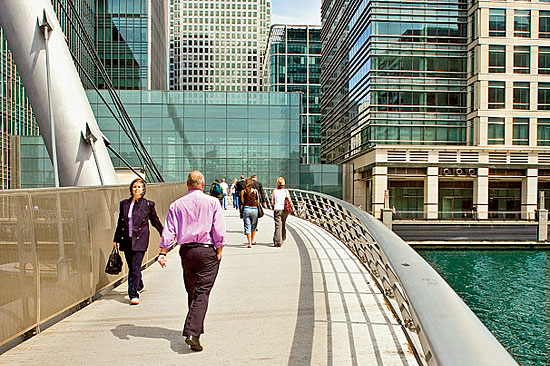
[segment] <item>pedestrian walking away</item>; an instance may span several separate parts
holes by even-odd
[[[223,208],[226,209],[227,199],[229,187],[224,177],[222,180],[219,184],[222,190],[223,194]]]
[[[240,181],[236,183],[235,189],[235,193],[237,197],[237,209],[240,209],[242,204],[241,197],[241,193],[242,191],[245,187],[245,176],[241,174]]]
[[[238,209],[238,200],[236,192],[237,179],[235,178],[230,188],[232,196],[233,201],[232,203],[234,208]]]
[[[279,177],[276,182],[277,189],[273,190],[271,196],[271,203],[273,207],[274,217],[274,226],[275,224],[273,239],[274,246],[281,247],[286,239],[286,220],[289,213],[285,211],[285,200],[287,197],[290,201],[290,194],[288,190],[284,188],[285,186],[285,181],[283,177]]]
[[[144,288],[141,271],[142,262],[149,243],[149,220],[158,232],[162,235],[163,227],[155,209],[155,203],[144,198],[146,191],[146,184],[143,179],[139,178],[132,180],[130,187],[131,197],[120,202],[119,215],[113,241],[113,247],[119,246],[119,250],[123,251],[128,265],[128,293],[131,305],[139,305],[139,294]]]
[[[167,262],[166,253],[175,240],[179,246],[179,251],[183,273],[185,289],[188,295],[188,312],[184,323],[183,334],[186,343],[195,351],[202,351],[203,347],[200,342],[200,337],[204,332],[204,322],[208,306],[209,297],[218,273],[223,248],[226,244],[226,225],[223,210],[219,203],[218,199],[204,194],[204,175],[198,171],[194,171],[189,174],[187,181],[188,193],[171,204],[165,223],[158,259],[159,264],[164,268]]]
[[[252,178],[247,178],[245,182],[245,187],[243,191],[241,191],[241,201],[243,205],[242,216],[244,224],[244,233],[246,236],[249,248],[256,244],[255,237],[257,229],[258,216],[259,194],[257,190],[253,188],[253,182]]]
[[[251,177],[253,181],[253,186],[259,193],[259,200],[261,204],[264,208],[267,208],[267,201],[264,189],[262,183],[257,180],[257,175],[252,175]]]
[[[223,207],[223,198],[224,200],[223,190],[220,184],[218,179],[215,179],[210,188],[210,195],[217,198],[219,201],[221,206]]]

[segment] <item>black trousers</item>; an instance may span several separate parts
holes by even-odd
[[[200,336],[204,331],[204,321],[208,306],[209,296],[217,275],[219,267],[219,262],[216,255],[216,251],[211,247],[193,247],[182,245],[180,248],[180,254],[183,271],[185,287],[188,294],[188,313],[185,322],[183,332],[183,336]]]
[[[142,289],[143,287],[141,268],[145,252],[140,251],[124,250],[125,257],[128,265],[128,294],[130,299],[135,298],[139,298],[138,291]]]

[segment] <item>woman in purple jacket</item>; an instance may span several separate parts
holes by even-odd
[[[155,203],[144,198],[146,190],[146,183],[142,178],[136,178],[130,185],[130,189],[131,197],[120,202],[119,216],[113,243],[113,247],[117,247],[118,243],[121,251],[123,251],[128,265],[128,292],[131,306],[139,304],[139,294],[143,289],[144,285],[142,280],[141,269],[143,258],[149,243],[149,220],[161,236],[163,228],[155,209]]]

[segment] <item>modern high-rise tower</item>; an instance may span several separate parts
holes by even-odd
[[[415,1],[399,2],[356,0],[347,2],[323,0],[322,5],[322,132],[322,160],[328,163],[345,163],[346,198],[378,216],[385,201],[385,193],[389,191],[389,201],[401,215],[426,219],[475,216],[481,219],[495,217],[531,219],[536,216],[538,191],[550,192],[550,154],[547,149],[550,139],[550,3],[545,1],[518,2],[492,1]]]
[[[271,0],[171,0],[170,9],[170,50],[169,77],[171,90],[191,90],[200,91],[204,90],[225,91],[259,91],[260,69],[267,39],[267,35],[271,17]]]
[[[263,90],[267,91],[302,92],[301,139],[301,154],[303,163],[312,164],[320,162],[320,122],[321,118],[320,109],[321,90],[320,81],[320,63],[321,57],[320,26],[306,25],[272,25],[269,33],[268,42],[262,68]]]

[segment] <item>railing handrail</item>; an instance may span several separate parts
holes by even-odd
[[[361,261],[370,271],[399,319],[422,363],[428,365],[518,365],[513,358],[473,312],[439,274],[417,253],[397,235],[372,216],[349,203],[322,193],[293,189],[289,189],[299,216],[312,221],[326,229],[342,241]],[[297,207],[297,200],[306,203]],[[363,229],[355,227],[358,223]]]

